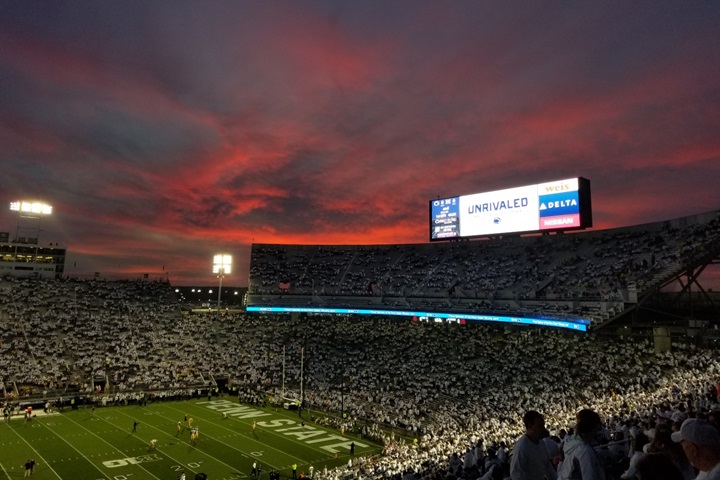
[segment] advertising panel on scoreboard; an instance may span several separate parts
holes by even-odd
[[[439,199],[430,201],[430,240],[434,241],[513,233],[541,232],[587,228],[592,226],[592,216],[590,198],[590,181],[581,177],[495,191]]]
[[[519,232],[538,229],[538,199],[536,186],[527,186],[460,197],[460,236],[465,237],[513,232]]]
[[[456,238],[460,236],[459,223],[459,197],[451,197],[453,198],[438,199],[431,202],[431,230],[433,238],[438,239]]]
[[[539,198],[539,209],[540,217],[544,217],[571,214],[579,214],[579,199],[577,191],[541,196]]]

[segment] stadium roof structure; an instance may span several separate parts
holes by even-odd
[[[660,222],[621,228],[557,235],[514,236],[474,241],[395,245],[295,245],[253,244],[252,249],[249,284],[246,302],[248,311],[400,315],[422,315],[448,320],[507,321],[513,323],[566,328],[585,331],[588,325],[594,330],[627,322],[643,322],[643,313],[650,313],[658,318],[693,320],[692,302],[700,300],[706,312],[710,312],[703,321],[717,321],[720,310],[713,296],[700,283],[700,275],[709,265],[720,263],[720,209],[711,212]],[[670,302],[675,312],[663,317],[657,309],[657,297],[673,283],[681,286]]]

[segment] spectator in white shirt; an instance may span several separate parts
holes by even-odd
[[[513,449],[510,468],[511,480],[555,480],[557,475],[553,467],[545,445],[542,439],[546,431],[544,418],[538,411],[530,410],[522,417],[526,432],[518,441]]]

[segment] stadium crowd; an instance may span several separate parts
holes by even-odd
[[[432,244],[345,246],[279,245],[253,244],[249,288],[251,303],[328,307],[353,305],[374,308],[445,308],[453,311],[578,316],[601,322],[621,312],[625,302],[665,281],[689,262],[717,254],[720,249],[720,217],[714,213],[665,222],[610,230],[585,232],[570,235],[534,236]]]
[[[0,285],[0,369],[4,390],[47,392],[92,391],[99,387],[115,396],[132,395],[139,390],[176,390],[211,384],[213,377],[226,376],[231,384],[240,387],[242,400],[254,401],[266,395],[299,394],[300,348],[304,347],[304,401],[325,422],[332,420],[338,428],[365,435],[385,445],[384,455],[362,459],[326,473],[325,478],[461,478],[472,480],[487,475],[508,475],[514,443],[526,432],[522,419],[529,410],[541,411],[549,433],[559,439],[574,426],[577,411],[588,408],[600,415],[604,425],[597,440],[607,478],[618,478],[633,455],[628,438],[638,442],[639,432],[653,439],[667,425],[671,429],[686,417],[703,417],[717,423],[720,350],[716,347],[677,342],[669,352],[656,354],[650,340],[481,324],[433,324],[400,319],[310,316],[297,318],[263,315],[183,315],[169,285],[155,282],[47,281],[6,279]],[[287,391],[281,392],[283,354],[286,366]],[[688,476],[696,472],[684,463]]]

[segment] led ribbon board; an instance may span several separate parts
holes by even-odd
[[[273,313],[299,313],[332,314],[378,315],[385,316],[420,317],[448,318],[473,321],[478,321],[521,324],[548,327],[563,328],[578,331],[586,332],[590,321],[586,319],[578,318],[570,320],[536,318],[526,317],[513,317],[486,315],[455,313],[430,312],[399,310],[365,309],[327,308],[259,306],[246,306],[247,312]]]

